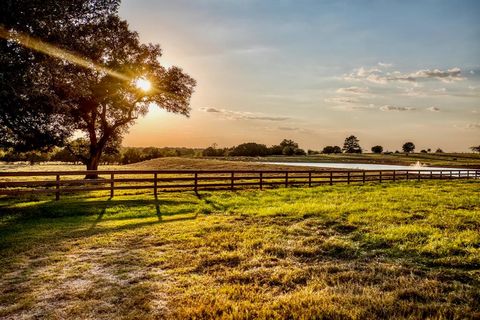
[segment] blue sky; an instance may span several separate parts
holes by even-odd
[[[192,103],[191,118],[168,114],[155,108],[133,128],[125,140],[126,145],[208,146],[213,143],[228,147],[248,140],[272,145],[285,138],[295,139],[305,148],[318,149],[331,144],[341,145],[347,135],[356,134],[365,150],[378,143],[393,151],[399,149],[403,141],[412,140],[420,148],[441,148],[452,151],[467,151],[468,147],[480,143],[480,22],[480,1],[380,1],[246,0],[242,1],[224,0],[123,0],[120,12],[144,42],[160,43],[164,51],[163,64],[178,65],[199,82]]]

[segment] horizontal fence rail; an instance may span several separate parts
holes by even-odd
[[[233,190],[249,188],[257,188],[261,189],[275,187],[332,185],[339,183],[344,183],[348,184],[359,183],[397,181],[414,181],[440,179],[438,180],[463,179],[480,179],[480,169],[469,170],[465,169],[437,170],[423,169],[419,170],[369,170],[323,171],[300,170],[290,171],[266,170],[259,171],[255,170],[164,170],[76,171],[0,172],[0,195],[41,194],[54,194],[57,201],[61,194],[89,191],[110,191],[110,197],[114,197],[116,190],[136,190],[145,189],[152,190],[155,195],[161,191],[171,191],[192,190],[196,192],[203,190]],[[91,179],[85,179],[86,176],[97,178]]]

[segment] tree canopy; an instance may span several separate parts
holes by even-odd
[[[1,20],[4,30],[0,48],[2,85],[0,111],[0,146],[28,149],[46,148],[67,143],[74,133],[80,133],[88,145],[88,152],[76,154],[88,169],[96,169],[103,151],[110,146],[119,144],[123,136],[136,119],[146,114],[151,106],[155,105],[168,111],[188,116],[190,109],[189,102],[196,82],[178,67],[164,68],[159,62],[162,52],[158,45],[140,43],[138,34],[130,30],[127,22],[118,17],[118,0],[82,0],[70,1],[64,6],[53,0],[34,1],[6,0],[1,11],[9,13]],[[152,84],[152,90],[144,90],[135,85],[139,78]],[[35,44],[33,49],[24,43],[25,37]]]
[[[379,145],[375,145],[377,146],[373,146],[371,149],[372,152],[375,153],[379,154],[383,152],[383,147]]]
[[[362,149],[359,144],[359,141],[353,134],[345,139],[343,148],[341,149],[346,153],[362,153]]]
[[[407,142],[403,144],[402,149],[404,152],[409,153],[414,151],[415,147],[415,146],[413,142]]]

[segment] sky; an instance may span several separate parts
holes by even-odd
[[[160,61],[166,66],[178,65],[198,82],[192,99],[190,117],[170,114],[153,105],[147,117],[138,120],[124,140],[124,146],[172,146],[207,147],[214,143],[223,148],[246,142],[254,142],[273,145],[286,138],[295,140],[305,149],[321,150],[325,145],[342,145],[345,138],[352,134],[358,137],[363,148],[369,151],[372,146],[381,145],[388,151],[400,150],[405,141],[414,141],[418,151],[425,149],[464,152],[480,142],[480,1],[456,0],[349,0],[122,0],[120,14],[140,36],[141,41],[160,44],[164,52]]]

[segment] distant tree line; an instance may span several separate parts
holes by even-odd
[[[285,139],[279,144],[268,147],[264,144],[255,143],[253,142],[245,143],[229,148],[217,148],[216,143],[202,151],[202,156],[209,157],[240,156],[250,156],[254,157],[263,156],[281,155],[290,156],[300,155],[331,154],[349,153],[356,154],[364,152],[364,150],[360,145],[359,139],[355,135],[351,135],[344,139],[343,147],[336,145],[326,145],[321,151],[309,150],[307,152],[299,147],[298,143],[294,142],[293,140]],[[415,144],[412,142],[405,142],[402,146],[402,151],[407,154],[414,152],[415,148]],[[393,152],[385,152],[383,146],[379,145],[371,146],[371,152],[377,154],[390,154]],[[469,148],[474,152],[480,152],[480,145]],[[430,148],[425,150],[421,149],[421,153],[429,153],[433,151]],[[438,148],[434,153],[443,153],[442,149]],[[400,153],[398,150],[394,153]]]
[[[168,147],[159,148],[155,147],[121,147],[114,150],[107,150],[102,156],[100,160],[100,164],[129,164],[162,157],[190,157],[201,156],[202,149],[178,147],[180,148]],[[4,150],[0,150],[0,161],[9,162],[28,162],[32,164],[52,161],[57,162],[61,162],[75,164],[82,164],[77,155],[73,155],[71,151],[66,148],[55,148],[48,152],[37,151],[21,152],[17,152],[12,149]]]
[[[275,155],[284,155],[288,156],[299,155],[306,155],[305,150],[301,149],[298,144],[292,140],[285,139],[279,144],[268,147],[264,144],[260,144],[252,142],[244,143],[238,145],[230,148],[217,148],[215,144],[203,150],[202,155],[207,157],[224,156],[248,156],[253,157]]]

